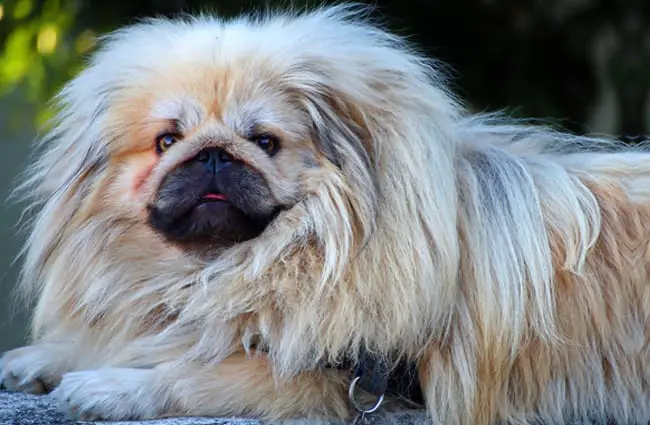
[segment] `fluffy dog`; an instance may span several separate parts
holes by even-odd
[[[31,231],[24,250],[22,289],[37,296],[33,322],[33,344],[5,354],[1,377],[6,388],[38,392],[51,391],[69,413],[80,418],[142,419],[176,415],[244,416],[268,419],[347,419],[357,414],[347,394],[353,370],[369,354],[393,367],[402,361],[414,366],[427,410],[435,424],[489,425],[498,421],[559,423],[588,419],[638,425],[650,421],[650,154],[603,139],[579,137],[494,115],[472,115],[450,92],[439,66],[369,19],[363,8],[336,5],[307,12],[264,13],[226,21],[210,16],[148,20],[107,35],[86,68],[60,92],[57,123],[41,143],[17,190],[29,201]],[[371,402],[371,393],[356,391]]]

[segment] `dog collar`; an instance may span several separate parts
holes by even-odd
[[[385,396],[392,396],[416,405],[424,405],[424,398],[422,392],[415,362],[402,359],[398,361],[390,361],[388,357],[374,354],[362,349],[356,362],[347,360],[335,368],[351,370],[352,374],[348,394],[350,401],[359,414],[363,415],[375,412],[382,404]],[[369,407],[362,407],[357,399],[356,393],[357,387],[376,397],[375,403]]]

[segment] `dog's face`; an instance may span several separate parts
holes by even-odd
[[[299,102],[299,96],[291,93],[284,81],[286,69],[281,66],[274,68],[266,57],[255,58],[247,54],[230,60],[212,61],[182,60],[167,69],[163,67],[149,71],[148,76],[120,93],[108,106],[109,126],[121,130],[109,143],[111,190],[102,195],[106,207],[118,214],[125,214],[125,205],[131,205],[130,213],[146,223],[151,230],[173,244],[188,249],[221,248],[257,237],[281,211],[289,209],[307,194],[311,171],[322,167],[327,160],[314,142],[314,124]]]
[[[303,196],[301,181],[304,168],[315,162],[316,155],[311,146],[307,124],[293,108],[285,93],[273,88],[272,77],[267,82],[257,71],[233,80],[226,72],[210,69],[200,72],[188,69],[178,83],[168,82],[159,91],[155,79],[146,91],[155,95],[146,101],[142,113],[134,116],[129,110],[120,118],[129,132],[125,135],[124,162],[131,165],[131,178],[126,181],[128,187],[120,189],[141,200],[140,208],[146,209],[147,221],[151,228],[169,240],[187,246],[197,245],[223,246],[257,237],[282,209],[288,209]],[[141,98],[125,99],[125,105],[141,103]]]

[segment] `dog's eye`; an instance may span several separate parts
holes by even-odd
[[[175,134],[170,133],[166,133],[157,137],[156,142],[156,149],[159,154],[161,154],[168,150],[172,145],[178,141],[179,136]]]
[[[265,135],[256,136],[250,139],[266,152],[269,156],[273,156],[279,150],[280,146],[279,140],[275,136],[264,134]]]

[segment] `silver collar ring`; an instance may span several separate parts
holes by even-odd
[[[359,414],[363,415],[372,413],[378,410],[381,406],[384,400],[384,394],[381,394],[377,399],[375,403],[371,408],[367,409],[363,408],[359,403],[358,405],[355,394],[356,387],[360,377],[355,377],[351,382],[349,387],[348,394],[349,399],[352,404]]]

